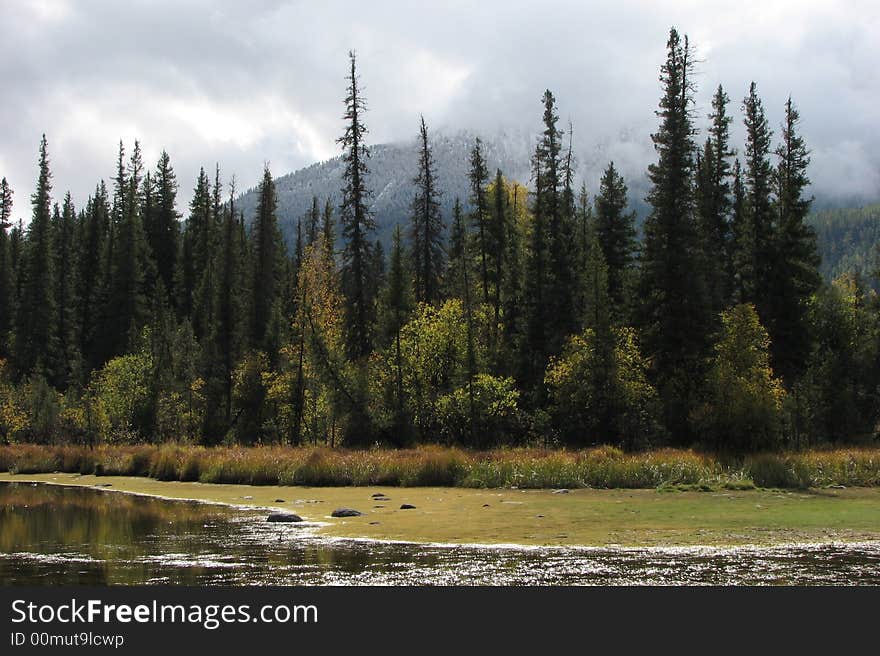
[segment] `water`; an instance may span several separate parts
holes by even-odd
[[[767,584],[880,585],[880,542],[735,548],[628,549],[612,548],[497,548],[408,544],[322,538],[315,535],[315,526],[266,524],[265,512],[190,502],[170,501],[92,489],[18,483],[0,484],[0,585],[116,584],[263,585],[424,585],[632,585]]]

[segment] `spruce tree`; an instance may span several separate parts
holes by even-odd
[[[368,204],[371,195],[366,183],[369,172],[367,161],[370,155],[364,139],[368,131],[363,121],[366,103],[359,90],[355,53],[349,52],[350,71],[347,77],[348,83],[347,94],[344,101],[346,108],[343,118],[346,122],[345,133],[336,141],[342,146],[344,163],[342,198],[340,209],[340,219],[345,245],[343,251],[342,274],[343,291],[346,300],[347,348],[350,357],[357,359],[365,358],[371,352],[374,315],[374,300],[370,295],[370,234],[376,229]]]
[[[441,275],[444,267],[443,234],[444,227],[441,216],[439,197],[440,193],[437,188],[435,164],[423,115],[420,119],[418,172],[413,180],[416,190],[411,209],[412,213],[410,232],[411,253],[413,268],[415,298],[417,302],[434,303],[439,300],[440,294]]]
[[[215,239],[215,227],[212,186],[205,171],[201,167],[190,205],[190,212],[186,225],[183,242],[183,266],[182,305],[183,315],[190,318],[197,339],[201,340],[206,336],[210,326],[210,314],[211,290],[213,286],[213,265],[212,256]]]
[[[548,89],[542,98],[544,130],[538,141],[532,160],[534,191],[534,219],[526,266],[525,288],[526,310],[526,340],[523,346],[523,379],[526,386],[534,391],[542,381],[548,357],[559,349],[572,321],[571,288],[563,290],[556,283],[556,275],[566,277],[561,270],[568,262],[567,253],[555,253],[563,232],[561,217],[560,186],[560,144],[561,134],[556,125],[558,118],[552,93]]]
[[[253,225],[253,273],[251,293],[252,311],[251,342],[253,348],[263,350],[272,358],[273,323],[277,320],[279,295],[281,291],[283,268],[283,243],[278,226],[276,213],[277,201],[274,182],[267,165],[259,188],[259,201],[257,215]]]
[[[232,399],[233,373],[242,353],[244,341],[243,326],[242,295],[245,291],[244,278],[244,265],[239,240],[239,228],[235,211],[235,180],[230,183],[228,206],[222,210],[223,222],[220,233],[220,245],[217,255],[216,271],[218,283],[215,288],[214,305],[214,323],[211,327],[211,350],[212,372],[215,379],[222,410],[222,422],[215,422],[211,433],[219,437],[228,432],[232,422]]]
[[[99,325],[103,315],[102,298],[102,290],[105,286],[103,275],[104,252],[109,238],[111,212],[105,183],[103,181],[97,185],[93,196],[89,198],[80,225],[79,249],[77,262],[78,302],[78,322],[80,329],[80,347],[87,370],[96,368],[103,364],[102,356],[103,348],[96,342],[100,337]]]
[[[305,245],[311,245],[315,243],[318,238],[321,221],[321,213],[319,208],[319,204],[317,196],[313,196],[311,206],[306,216]]]
[[[56,363],[54,380],[55,386],[63,389],[76,380],[80,373],[80,350],[78,305],[76,297],[78,290],[77,280],[76,215],[70,192],[66,193],[62,211],[53,217],[53,226],[54,270],[60,273],[55,278],[55,294],[58,347],[58,362]]]
[[[492,269],[493,292],[491,302],[493,313],[493,331],[501,324],[501,312],[503,292],[505,285],[505,262],[508,256],[506,240],[509,232],[508,219],[508,203],[506,195],[506,186],[501,170],[497,168],[491,195],[491,221],[488,227]],[[497,335],[492,339],[493,347],[497,349]]]
[[[397,225],[393,234],[387,282],[383,290],[381,302],[383,311],[380,332],[384,346],[393,348],[394,362],[392,404],[394,411],[392,426],[392,440],[399,445],[404,444],[410,425],[406,411],[406,402],[404,391],[403,356],[401,346],[401,330],[408,319],[413,305],[413,297],[402,239],[401,228]]]
[[[480,279],[482,294],[482,302],[488,305],[490,301],[489,290],[489,245],[486,224],[488,220],[488,203],[486,195],[486,185],[488,181],[488,173],[485,160],[482,151],[482,142],[478,137],[471,152],[469,177],[470,187],[471,223],[475,228],[477,254],[480,262]]]
[[[810,351],[810,330],[808,318],[808,300],[820,285],[819,267],[820,259],[817,251],[815,232],[805,223],[812,200],[804,195],[810,182],[806,170],[810,162],[809,152],[799,131],[799,114],[790,97],[785,104],[785,116],[782,128],[782,142],[775,151],[779,161],[775,170],[776,204],[775,260],[773,269],[771,306],[773,315],[771,341],[773,368],[790,386],[802,372]]]
[[[754,231],[751,224],[751,216],[747,209],[746,193],[742,169],[739,159],[735,159],[733,169],[733,194],[731,220],[732,258],[733,275],[732,280],[732,300],[738,304],[745,303],[747,298],[751,298],[756,285],[756,269],[754,239]]]
[[[55,373],[52,369],[53,360],[57,350],[57,329],[51,230],[51,177],[46,136],[42,136],[39,151],[39,172],[36,191],[31,197],[32,218],[27,230],[26,247],[23,251],[21,264],[22,290],[17,309],[16,342],[16,368],[20,377],[34,373],[49,378]]]
[[[671,28],[667,45],[667,59],[660,70],[663,92],[658,113],[660,127],[652,137],[658,158],[647,170],[652,187],[647,197],[652,209],[645,222],[640,285],[640,319],[647,353],[653,361],[658,390],[662,399],[667,427],[679,441],[689,438],[688,416],[697,401],[703,359],[707,350],[710,310],[701,266],[702,262],[699,235],[694,206],[694,130],[691,109],[693,98],[693,54],[686,37],[682,40],[676,30]]]
[[[712,112],[708,115],[711,123],[702,158],[702,166],[698,172],[699,213],[708,288],[713,315],[717,315],[731,302],[733,269],[730,228],[731,196],[731,168],[730,159],[734,154],[729,145],[729,128],[732,118],[725,113],[729,99],[720,84],[712,98]]]
[[[108,292],[104,309],[104,327],[106,354],[108,358],[123,354],[134,345],[147,321],[148,309],[145,293],[145,272],[147,268],[146,242],[141,221],[141,202],[140,193],[143,169],[139,144],[136,140],[126,172],[122,163],[123,151],[120,143],[120,159],[115,183],[113,215],[114,219],[112,250],[110,254],[110,275],[105,282]]]
[[[0,182],[0,358],[5,359],[10,355],[10,342],[13,314],[14,286],[10,247],[10,239],[8,230],[11,225],[11,219],[13,203],[13,193],[5,177]]]
[[[596,211],[595,230],[597,243],[601,249],[607,272],[607,288],[609,301],[611,305],[611,315],[616,323],[627,323],[630,316],[630,282],[632,277],[636,248],[635,213],[627,211],[627,185],[611,161],[606,169],[601,179],[599,191],[595,201]],[[586,262],[590,261],[589,249]],[[585,225],[583,231],[588,232]]]
[[[178,188],[176,176],[170,162],[170,156],[163,150],[158,160],[153,178],[155,183],[155,205],[151,220],[145,227],[147,240],[156,265],[158,277],[163,283],[165,297],[176,307],[177,293],[175,285],[180,236],[179,214],[176,209],[176,199]]]
[[[773,333],[772,293],[773,263],[776,257],[774,239],[775,225],[772,202],[772,168],[770,160],[771,134],[761,101],[757,94],[756,85],[752,81],[748,95],[743,101],[744,120],[746,131],[745,164],[744,176],[746,220],[742,224],[748,227],[748,233],[740,235],[742,240],[737,246],[740,260],[751,262],[754,267],[754,278],[752,287],[743,284],[743,303],[753,303],[756,307],[762,324],[767,327],[772,339]]]

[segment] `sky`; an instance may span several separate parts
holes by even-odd
[[[195,0],[0,0],[0,172],[14,189],[15,216],[28,220],[41,133],[48,136],[55,199],[69,189],[80,207],[100,179],[111,179],[120,138],[129,152],[136,138],[150,167],[165,148],[178,176],[183,211],[201,165],[210,170],[219,162],[225,180],[234,174],[240,191],[257,184],[265,162],[277,176],[338,154],[349,49],[356,51],[372,143],[415,139],[420,112],[432,129],[493,134],[502,129],[538,133],[541,117],[541,96],[547,87],[557,97],[562,124],[573,123],[575,154],[584,167],[613,159],[627,176],[642,175],[654,156],[649,135],[657,126],[658,78],[670,26],[687,35],[698,52],[696,112],[702,126],[716,85],[723,84],[731,99],[735,145],[742,149],[741,102],[754,79],[777,138],[785,101],[791,95],[802,116],[801,130],[812,152],[813,191],[817,196],[875,201],[880,197],[880,4],[873,0],[699,2],[687,0],[558,1],[324,2]]]

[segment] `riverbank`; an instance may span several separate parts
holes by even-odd
[[[581,450],[515,448],[475,451],[429,445],[412,449],[381,449],[357,450],[316,447],[221,447],[209,448],[171,444],[157,445],[48,446],[22,444],[0,446],[0,471],[25,474],[66,473],[148,477],[166,481],[261,485],[437,487],[554,489],[559,488],[605,488],[650,489],[672,487],[705,491],[762,488],[808,489],[835,486],[880,486],[880,448],[856,448],[757,454],[741,458],[725,458],[685,449],[667,449],[630,453],[608,446]]]
[[[803,491],[765,490],[720,490],[715,492],[583,489],[560,493],[550,490],[438,488],[259,486],[160,481],[139,477],[56,474],[0,474],[0,482],[33,482],[90,487],[113,491],[263,508],[278,508],[297,513],[306,521],[321,523],[315,530],[322,536],[455,544],[503,544],[559,546],[731,546],[880,540],[880,488],[819,489]],[[365,513],[357,518],[331,518],[331,512],[340,507],[350,507]],[[414,509],[400,510],[402,504],[413,505]],[[278,531],[298,529],[289,524]],[[381,493],[388,501],[374,498]]]

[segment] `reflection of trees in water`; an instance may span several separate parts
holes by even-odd
[[[219,526],[230,511],[221,507],[186,502],[174,503],[152,498],[90,489],[13,483],[0,485],[0,553],[30,552],[47,556],[44,560],[25,560],[17,565],[16,579],[25,580],[31,578],[35,584],[43,578],[52,578],[51,583],[141,583],[156,575],[157,565],[150,562],[148,557],[162,555],[163,551],[178,542],[182,553],[205,544],[198,536],[213,531],[223,534]],[[197,583],[200,573],[196,566],[179,573],[177,580],[182,583]],[[77,555],[65,561],[60,554]],[[0,574],[0,584],[6,578]]]

